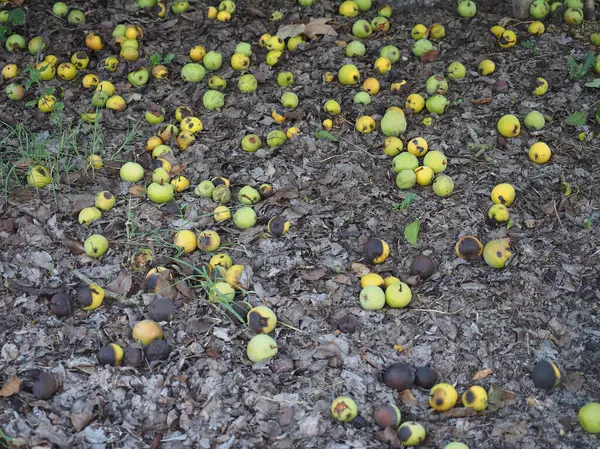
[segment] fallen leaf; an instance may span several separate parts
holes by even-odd
[[[406,389],[406,390],[401,391],[399,395],[402,400],[402,401],[413,404],[417,402],[416,398],[410,389]]]
[[[354,262],[356,263],[352,263],[352,269],[355,274],[360,277],[361,277],[367,274],[371,271],[366,265],[359,263]]]
[[[326,273],[325,269],[321,268],[316,268],[318,269],[309,270],[305,270],[301,272],[301,277],[305,280],[309,281],[313,281],[318,280],[324,277]]]
[[[305,28],[305,24],[292,24],[286,25],[280,27],[276,34],[278,36],[283,39],[297,36],[304,33]]]
[[[424,54],[420,57],[421,62],[432,62],[436,61],[439,55],[439,51],[434,49],[433,49],[428,52]]]
[[[115,293],[123,296],[127,296],[131,289],[133,280],[132,281],[132,276],[125,271],[120,271],[116,279],[105,287],[109,290]]]
[[[144,195],[146,191],[144,186],[139,184],[138,184],[131,186],[129,189],[129,193],[134,196],[140,196]]]
[[[83,254],[85,251],[83,243],[78,240],[72,239],[68,237],[64,237],[62,241],[62,244],[70,250],[72,254],[76,255]]]
[[[206,349],[206,355],[214,359],[220,359],[221,357],[221,356],[217,349],[215,349],[211,347],[210,347]]]
[[[492,98],[491,97],[488,97],[484,98],[472,100],[471,101],[472,104],[481,105],[487,104],[492,102]]]
[[[185,281],[175,283],[175,287],[184,298],[189,299],[196,299],[197,297],[196,293],[189,287]]]
[[[332,26],[327,24],[331,19],[329,18],[321,18],[310,21],[305,27],[304,35],[310,39],[315,39],[318,35],[322,35],[337,36],[338,34]]]
[[[472,381],[476,381],[482,379],[484,379],[488,377],[492,374],[493,374],[493,370],[492,370],[488,368],[481,370],[477,371],[473,377],[472,376]]]
[[[0,397],[9,397],[19,392],[20,391],[21,381],[17,376],[12,376],[0,390]]]

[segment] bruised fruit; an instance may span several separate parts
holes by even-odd
[[[369,238],[364,246],[364,255],[367,260],[375,264],[382,264],[386,260],[389,255],[389,246],[384,240],[376,238]]]
[[[429,403],[431,407],[435,410],[440,412],[448,410],[455,406],[455,405],[458,400],[458,394],[456,390],[452,385],[445,383],[441,383],[436,385],[431,388],[430,393]]]
[[[426,367],[420,367],[416,369],[415,376],[415,385],[425,389],[430,389],[436,384],[437,380],[437,375],[435,371],[430,368],[425,366]]]
[[[506,183],[502,183],[495,186],[492,190],[490,196],[492,201],[496,204],[502,204],[508,206],[514,202],[515,197],[516,193],[514,187],[510,184]]]
[[[464,236],[459,239],[455,246],[457,256],[463,259],[470,261],[476,260],[480,258],[483,252],[483,246],[479,239],[473,236]]]
[[[360,302],[361,307],[365,310],[379,310],[383,308],[386,302],[385,295],[384,291],[380,287],[376,286],[369,286],[362,289],[359,296]]]
[[[252,306],[248,302],[242,301],[234,301],[226,308],[226,312],[229,318],[236,324],[246,324],[247,314]]]
[[[501,204],[493,204],[488,211],[488,218],[494,222],[499,223],[503,223],[508,221],[510,217],[510,213],[507,207]]]
[[[408,141],[407,147],[407,151],[413,154],[418,157],[424,156],[428,151],[428,142],[424,138],[420,137],[416,137]]]
[[[40,165],[36,165],[29,170],[27,176],[27,183],[31,186],[37,188],[42,188],[51,183],[52,179],[49,170],[44,166]]]
[[[356,66],[350,64],[346,64],[340,68],[338,74],[338,78],[340,82],[345,85],[352,85],[357,84],[360,80],[360,74]]]
[[[153,361],[164,360],[168,359],[169,354],[170,350],[169,346],[167,342],[163,340],[152,340],[146,347],[144,352],[147,360],[150,362]]]
[[[148,305],[149,316],[156,322],[163,322],[161,321],[169,322],[173,319],[175,312],[175,307],[172,301],[162,296],[157,295],[153,301]]]
[[[600,433],[600,404],[595,402],[591,402],[581,407],[578,413],[578,419],[582,427],[589,433],[597,434]]]
[[[510,258],[512,254],[509,248],[509,239],[507,238],[489,241],[485,246],[483,253],[485,262],[490,266],[499,269],[504,268],[507,262]]]
[[[233,301],[235,297],[235,290],[228,283],[224,282],[216,282],[212,287],[209,292],[208,297],[209,301],[218,303],[222,302],[229,303]]]
[[[42,400],[48,400],[55,394],[59,387],[58,380],[55,375],[41,371],[38,371],[34,376],[34,381],[32,389],[32,392],[35,398]]]
[[[280,237],[284,235],[289,231],[290,227],[290,222],[281,216],[273,216],[269,221],[267,227],[269,233],[275,237]]]
[[[257,334],[267,334],[273,331],[277,324],[277,319],[275,313],[270,308],[263,306],[259,306],[251,309],[247,315],[247,322],[250,329]]]
[[[250,134],[243,137],[241,145],[243,150],[247,152],[252,153],[256,152],[257,150],[261,148],[262,144],[260,137],[254,134]]]
[[[401,420],[401,413],[399,409],[396,405],[391,404],[387,404],[382,406],[377,407],[374,412],[374,420],[377,425],[383,428],[390,427],[395,429],[399,427]]]
[[[429,77],[426,83],[426,90],[429,95],[439,94],[444,96],[448,91],[448,83],[444,77],[440,75],[433,75]]]
[[[375,130],[377,126],[375,120],[370,116],[362,116],[357,118],[356,123],[356,130],[364,134],[370,133]]]
[[[402,391],[411,388],[415,381],[415,370],[411,365],[401,362],[397,362],[387,367],[383,375],[383,381],[388,387],[398,391]]]
[[[390,284],[385,290],[385,297],[387,305],[392,308],[402,308],[407,306],[410,302],[412,298],[412,292],[409,286],[402,282],[399,282]]]
[[[64,317],[71,316],[74,310],[75,306],[74,301],[72,295],[68,292],[58,292],[51,297],[49,307],[52,313],[56,315],[56,317],[60,318]]]
[[[424,427],[420,424],[415,422],[405,422],[399,427],[398,432],[398,437],[401,443],[405,446],[409,447],[413,447],[418,445],[424,440],[426,436],[426,432]]]
[[[462,403],[464,407],[468,407],[472,408],[476,411],[484,411],[487,407],[488,396],[486,390],[480,386],[471,386],[468,390],[464,392],[461,398]]]
[[[354,420],[358,415],[358,407],[356,403],[352,398],[345,396],[342,396],[335,398],[331,405],[331,413],[333,418],[341,422],[348,422]]]
[[[560,371],[558,368],[553,362],[543,360],[536,363],[533,369],[531,376],[534,386],[541,389],[551,389],[559,384],[561,377]]]
[[[197,245],[198,249],[208,252],[214,252],[219,248],[221,241],[219,234],[217,232],[210,230],[205,230],[198,234],[197,241]]]
[[[428,30],[426,26],[422,24],[415,24],[411,30],[411,37],[415,40],[417,41],[423,39],[427,33],[427,29]]]
[[[159,324],[154,321],[150,320],[143,320],[136,323],[132,331],[132,337],[136,342],[145,346],[149,344],[152,341],[158,339],[162,339],[164,335],[162,329]]]
[[[550,159],[551,155],[551,149],[546,143],[542,142],[536,142],[530,147],[528,155],[530,160],[538,164],[543,164],[547,163]]]
[[[112,193],[108,191],[102,191],[97,194],[95,200],[95,207],[105,212],[111,210],[114,206],[116,202],[116,199]]]
[[[77,289],[76,296],[76,300],[78,304],[82,309],[87,311],[96,309],[102,304],[105,294],[104,290],[96,284],[81,284]]]
[[[435,267],[433,262],[429,257],[424,255],[421,255],[414,258],[410,266],[410,274],[420,276],[423,280],[431,276],[435,270]]]
[[[278,354],[278,347],[276,341],[268,335],[264,334],[257,334],[249,342],[247,346],[247,356],[250,361],[257,363],[264,361],[273,357]]]
[[[168,268],[159,266],[160,267],[151,268],[145,276],[144,285],[145,290],[151,292],[157,292],[161,290],[169,287],[172,276],[171,272]]]
[[[103,365],[119,366],[123,358],[123,350],[118,344],[112,343],[100,349],[97,354],[97,358],[100,365],[105,366]]]

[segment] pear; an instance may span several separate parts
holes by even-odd
[[[381,121],[381,129],[383,134],[387,136],[393,136],[397,137],[405,132],[407,127],[407,123],[404,115],[398,111],[392,110],[388,110],[383,117]]]

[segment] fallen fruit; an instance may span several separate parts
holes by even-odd
[[[395,182],[397,187],[402,190],[413,188],[417,181],[416,173],[412,170],[401,170],[396,176]]]
[[[105,212],[111,210],[114,206],[116,202],[116,199],[112,193],[108,191],[102,191],[97,194],[95,198],[95,207],[100,210]]]
[[[382,133],[386,136],[392,136],[397,137],[402,134],[406,131],[407,125],[406,119],[403,113],[397,111],[392,109],[388,109],[381,120],[380,125]]]
[[[62,291],[55,294],[51,297],[49,307],[52,313],[56,315],[59,318],[71,316],[73,313],[75,305],[71,293]]]
[[[405,104],[405,108],[409,108],[415,113],[420,113],[425,107],[425,101],[423,97],[419,94],[410,94],[407,98]]]
[[[550,12],[550,5],[544,0],[535,0],[530,4],[529,11],[530,15],[535,19],[544,19]]]
[[[387,73],[391,70],[391,61],[388,59],[384,57],[380,57],[375,61],[374,66],[375,71],[381,75],[385,75]]]
[[[44,166],[40,165],[36,165],[29,170],[27,174],[27,182],[29,186],[37,188],[42,188],[51,183],[52,179],[49,170]]]
[[[427,39],[424,38],[417,41],[413,44],[412,51],[415,56],[420,57],[425,54],[433,50],[433,44]]]
[[[390,250],[388,244],[384,240],[376,238],[369,238],[365,244],[363,249],[365,258],[370,262],[377,264],[382,264],[388,258]]]
[[[361,307],[365,310],[379,310],[383,308],[386,302],[385,294],[383,290],[379,287],[375,286],[368,286],[361,290],[359,298]]]
[[[341,422],[348,422],[353,420],[357,417],[358,413],[358,407],[356,403],[352,398],[345,396],[340,396],[333,400],[331,407],[331,413],[333,418]]]
[[[222,222],[231,219],[231,213],[230,209],[226,206],[219,206],[214,209],[213,216],[214,220],[218,222]]]
[[[424,156],[428,151],[428,142],[424,138],[420,137],[416,137],[408,141],[407,146],[407,151],[413,154],[418,157]]]
[[[357,92],[355,95],[353,100],[355,104],[358,104],[367,105],[371,103],[371,96],[366,92]]]
[[[532,382],[536,388],[545,389],[551,389],[559,384],[561,377],[561,373],[557,366],[552,362],[543,360],[536,363],[531,374]]]
[[[435,266],[431,258],[424,255],[420,255],[414,258],[410,266],[410,274],[420,276],[423,280],[429,277],[435,272]]]
[[[68,16],[69,8],[66,3],[62,2],[56,2],[53,6],[52,10],[54,14],[60,17],[64,17]]]
[[[197,239],[195,234],[190,230],[181,230],[176,233],[174,240],[174,246],[181,249],[186,254],[191,252],[195,250],[197,245]]]
[[[583,22],[584,18],[583,10],[576,8],[568,8],[564,13],[563,18],[565,23],[572,26],[579,25]]]
[[[406,422],[401,425],[398,430],[398,437],[401,443],[405,446],[409,447],[413,447],[418,445],[424,440],[426,436],[426,432],[424,427],[420,424],[416,422],[412,421],[410,422]]]
[[[79,212],[78,219],[79,224],[83,224],[87,226],[93,222],[101,217],[101,212],[98,208],[94,207],[86,207]]]
[[[463,0],[458,3],[458,7],[457,9],[460,16],[464,18],[471,18],[475,16],[477,11],[477,7],[475,2],[470,0]]]
[[[249,57],[243,54],[235,53],[231,58],[230,64],[233,69],[239,71],[246,70],[250,65],[250,61]]]
[[[183,81],[190,82],[198,83],[204,79],[205,75],[205,70],[203,66],[198,63],[187,63],[182,67],[181,72],[181,77]]]
[[[420,367],[416,369],[415,376],[415,385],[425,389],[430,389],[436,384],[437,380],[437,375],[434,370],[430,368],[425,366],[426,367]]]
[[[146,275],[144,281],[144,287],[146,291],[155,293],[160,291],[169,287],[171,283],[172,277],[171,271],[165,267],[159,266],[150,269]]]
[[[448,90],[448,83],[444,77],[440,75],[433,75],[429,77],[426,83],[426,90],[429,95],[439,94],[440,95],[445,95]]]
[[[532,94],[537,96],[541,96],[545,94],[548,90],[549,85],[547,80],[543,79],[545,78],[538,77],[533,83],[532,90]]]
[[[551,155],[551,149],[546,143],[542,142],[537,142],[531,146],[528,153],[530,160],[538,164],[543,164],[547,163],[550,159]]]
[[[526,116],[524,120],[525,126],[529,129],[540,130],[544,128],[545,124],[545,119],[544,115],[537,111],[530,111]]]
[[[461,79],[465,78],[466,74],[466,69],[465,67],[462,63],[458,62],[452,62],[449,66],[447,70],[448,76],[453,79]]]
[[[105,365],[115,366],[119,366],[123,358],[123,350],[118,344],[112,343],[100,349],[97,354],[97,358],[100,365],[104,366]]]
[[[222,302],[229,303],[233,301],[235,297],[235,291],[232,286],[225,282],[217,282],[213,284],[208,293],[208,297],[209,301],[218,303]],[[229,267],[225,266],[222,268],[228,269],[231,265]],[[217,265],[212,266],[213,270]]]
[[[175,312],[175,307],[172,301],[162,296],[157,295],[153,301],[148,305],[148,309],[149,315],[152,319],[157,322],[169,322],[173,319]]]
[[[479,259],[483,252],[483,246],[479,239],[473,236],[462,236],[458,241],[455,246],[455,250],[458,257],[469,261],[473,261]]]
[[[366,53],[366,48],[364,44],[360,41],[354,40],[347,44],[345,48],[345,53],[347,57],[364,56]]]
[[[469,449],[469,448],[466,444],[459,442],[452,442],[443,447],[445,448],[443,449]]]
[[[412,297],[412,292],[409,286],[402,282],[398,282],[390,285],[385,289],[385,297],[386,303],[389,307],[394,308],[403,308],[407,306],[411,301]]]
[[[76,293],[76,300],[79,306],[84,310],[88,311],[93,310],[97,308],[102,304],[105,294],[104,290],[96,284],[82,284],[77,288]]]
[[[510,217],[509,211],[507,207],[501,204],[493,204],[488,211],[488,218],[493,221],[497,223],[503,223],[508,221]]]
[[[154,203],[159,204],[163,204],[168,202],[172,200],[174,196],[174,190],[172,185],[168,182],[161,184],[154,182],[147,187],[147,192],[146,192],[148,199]]]
[[[144,354],[142,348],[138,345],[134,343],[129,346],[125,354],[125,361],[126,365],[131,366],[138,366],[143,362]]]
[[[510,48],[515,46],[517,42],[517,36],[515,32],[511,30],[505,30],[502,34],[498,39],[498,42],[501,48]]]
[[[210,111],[211,110],[219,109],[223,108],[224,104],[224,95],[222,92],[214,90],[208,90],[203,97],[203,104],[205,108]]]
[[[578,419],[582,427],[589,433],[595,434],[600,433],[600,404],[595,402],[591,402],[581,407],[578,413]]]
[[[278,347],[276,341],[268,335],[264,334],[257,334],[249,342],[247,346],[247,358],[254,363],[258,363],[274,357],[278,352]]]
[[[397,429],[401,422],[401,413],[399,409],[396,405],[391,404],[387,404],[382,406],[377,407],[374,412],[374,420],[376,424],[382,428],[391,427]]]
[[[432,387],[430,393],[429,403],[431,407],[435,410],[440,412],[448,410],[455,406],[455,405],[458,400],[458,393],[452,385],[445,383],[441,383]]]
[[[508,206],[513,203],[516,194],[514,188],[511,184],[505,183],[496,185],[492,190],[490,196],[492,201],[496,204],[502,204]]]
[[[278,130],[273,130],[267,134],[266,140],[268,148],[274,148],[283,145],[288,140],[286,135],[284,131]]]
[[[507,262],[510,258],[512,254],[509,248],[510,246],[508,238],[502,239],[492,240],[485,245],[483,253],[485,262],[490,266],[499,269],[504,268]]]
[[[38,399],[43,400],[48,400],[55,394],[59,387],[58,379],[52,374],[41,371],[34,374],[34,382],[32,388],[32,392],[34,396]]]
[[[352,27],[352,35],[359,38],[365,38],[369,36],[373,33],[373,29],[371,25],[368,21],[363,19],[358,19],[360,20],[355,21]]]
[[[394,157],[398,155],[403,149],[404,144],[399,138],[394,136],[386,137],[384,141],[384,153],[390,157]]]
[[[84,249],[86,253],[89,257],[95,258],[99,258],[107,252],[109,245],[108,241],[103,235],[97,234],[93,234],[84,241]]]
[[[144,352],[147,360],[150,362],[160,360],[167,360],[170,353],[170,349],[167,342],[163,340],[152,340],[146,347]]]
[[[280,72],[277,76],[277,82],[280,87],[286,87],[292,85],[294,81],[294,76],[292,72],[286,71],[284,72]]]
[[[229,202],[231,198],[231,192],[228,186],[223,184],[215,186],[212,191],[212,200],[218,203],[225,204]]]
[[[350,64],[346,64],[339,69],[338,74],[338,78],[341,84],[348,85],[352,85],[357,84],[360,80],[360,74],[356,66]]]
[[[425,104],[428,112],[437,114],[439,116],[444,114],[447,109],[449,105],[449,101],[444,95],[437,94],[428,98]]]
[[[428,30],[426,26],[422,24],[415,24],[411,30],[411,37],[415,40],[417,41],[423,39],[427,33],[427,29]]]
[[[433,189],[436,194],[441,197],[445,197],[453,193],[454,187],[454,183],[452,179],[448,176],[443,174],[439,174],[435,179],[433,183]]]
[[[120,171],[120,176],[123,181],[134,183],[139,181],[143,178],[144,174],[144,169],[140,164],[132,162],[127,162],[121,166]]]
[[[444,36],[445,38],[445,29],[443,25],[439,23],[434,23],[429,29],[429,38],[438,40],[443,38]]]
[[[277,319],[275,313],[270,308],[263,306],[259,306],[251,309],[247,315],[247,322],[250,329],[257,334],[267,334],[273,331],[277,324]]]
[[[257,218],[256,212],[250,207],[242,207],[235,212],[233,219],[236,226],[241,229],[247,229],[252,227],[256,224]]]
[[[536,36],[538,36],[542,35],[545,31],[545,26],[542,22],[538,21],[534,21],[529,24],[528,29],[529,34]]]
[[[383,380],[386,386],[398,391],[402,391],[411,388],[415,381],[415,370],[411,365],[401,362],[396,362],[387,367],[383,375]]]
[[[494,73],[495,69],[495,63],[492,61],[487,59],[482,61],[481,61],[478,67],[478,71],[481,75],[486,76],[491,74]]]
[[[484,411],[487,407],[488,396],[486,390],[480,386],[473,386],[466,390],[461,397],[461,401],[464,407],[468,407],[472,408],[476,411]]]
[[[425,166],[421,166],[414,169],[414,171],[416,178],[416,183],[421,186],[426,186],[430,185],[434,177],[434,171],[429,167]]]
[[[400,57],[400,50],[395,46],[391,45],[387,45],[387,46],[382,47],[380,51],[380,57],[383,57],[387,59],[393,64],[399,61]]]
[[[361,277],[360,282],[361,280],[361,287],[364,288],[370,286],[384,287],[384,280],[379,274],[375,273],[368,273]]]
[[[163,339],[164,335],[163,331],[159,324],[154,321],[150,320],[143,320],[136,323],[132,331],[132,338],[138,343],[145,346],[149,344],[152,341],[158,339]]]
[[[269,233],[275,237],[280,237],[284,235],[289,231],[290,227],[290,222],[284,218],[280,216],[274,216],[269,220],[267,228]]]
[[[291,92],[285,92],[281,97],[280,101],[282,105],[286,108],[294,110],[298,105],[299,101],[298,97],[295,93]]]

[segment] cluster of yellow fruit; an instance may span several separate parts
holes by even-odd
[[[285,49],[286,49],[292,52],[296,51],[300,45],[306,42],[306,37],[302,34],[287,38],[287,44],[286,40],[276,35],[271,35],[267,33],[261,35],[258,41],[259,46],[267,49],[268,51],[265,57],[265,62],[270,66],[275,66],[279,61]]]
[[[497,124],[498,131],[503,137],[508,138],[517,137],[520,133],[521,126],[518,118],[510,113],[501,117]],[[550,148],[545,142],[535,142],[529,149],[528,155],[531,161],[541,165],[546,163],[550,160],[552,153]],[[536,111],[532,111],[525,117],[525,123],[528,128],[536,130],[542,129],[545,124],[545,119],[543,115]],[[544,93],[547,89],[548,85],[544,79],[538,77],[539,83],[545,82],[538,87],[545,87]]]
[[[115,196],[109,191],[101,191],[96,195],[94,205],[81,209],[78,215],[78,222],[87,227],[95,221],[101,218],[103,212],[108,212],[113,208],[116,202]],[[93,234],[84,241],[84,250],[89,257],[98,258],[105,254],[108,249],[108,241],[102,234]]]
[[[113,30],[112,35],[115,44],[120,46],[120,51],[119,55],[121,59],[130,62],[136,62],[139,58],[139,47],[140,43],[143,38],[143,31],[141,27],[137,25],[133,25],[117,24]],[[117,58],[111,55],[104,60],[104,69],[110,72],[114,72],[118,69],[119,62]],[[98,51],[102,48],[94,50],[94,51]]]
[[[218,8],[213,6],[209,6],[207,10],[207,18],[211,19],[215,19],[221,22],[230,22],[232,15],[236,12],[236,7],[235,3],[231,0],[222,0],[219,5]]]

